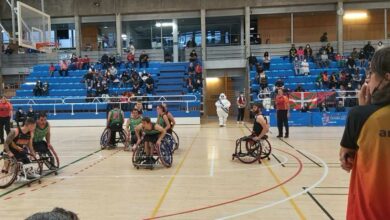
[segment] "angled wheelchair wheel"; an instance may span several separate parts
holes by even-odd
[[[269,143],[268,139],[262,139],[260,142],[262,150],[261,153],[261,159],[263,159],[268,158],[266,159],[270,160],[270,155],[272,151],[272,148],[270,142]]]
[[[126,133],[124,132],[126,131],[122,130],[119,132],[119,142],[120,142],[126,147],[128,146]]]
[[[175,142],[175,144],[173,148],[173,152],[179,148],[180,141],[179,137],[175,131],[172,131],[172,135]]]
[[[159,157],[159,159],[162,165],[168,168],[172,166],[173,160],[172,152],[171,148],[167,142],[163,140],[160,145],[160,146],[157,147],[157,153]]]
[[[100,143],[101,149],[105,149],[108,146],[110,138],[111,138],[111,132],[109,128],[106,128],[103,132],[100,139]]]
[[[166,134],[163,139],[163,140],[166,144],[169,149],[170,149],[172,153],[174,152],[174,148],[176,143],[174,138],[171,134],[167,133]]]
[[[245,140],[237,142],[236,147],[235,153],[235,157],[242,162],[248,164],[254,163],[254,162],[259,160],[261,151],[261,147],[258,143],[251,140]]]
[[[32,166],[33,164],[33,169],[36,174],[41,175],[42,175],[43,171],[43,162],[39,159],[38,159],[33,155],[29,153],[28,155],[31,161]]]
[[[56,170],[58,169],[60,165],[59,164],[59,159],[54,149],[49,148],[49,150],[48,151],[43,153],[39,152],[38,152],[40,160],[41,160],[46,167],[50,170]]]
[[[6,188],[12,184],[16,179],[19,171],[19,165],[17,161],[14,157],[10,158],[4,153],[3,152],[1,156],[0,154],[0,166],[1,170],[0,175],[0,188]]]
[[[132,159],[132,163],[135,168],[136,166],[138,170],[140,164],[141,164],[142,161],[145,156],[144,147],[142,143],[138,146],[137,147],[133,153]]]

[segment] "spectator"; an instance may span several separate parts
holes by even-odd
[[[89,69],[90,67],[90,57],[89,59],[88,55],[85,55],[83,59],[82,60],[83,65],[82,63],[82,69]]]
[[[49,96],[49,83],[46,81],[45,81],[42,86],[42,91],[41,95],[45,96]]]
[[[138,99],[134,107],[136,109],[141,113],[139,114],[143,114],[144,110],[144,109],[141,99]]]
[[[153,94],[154,88],[154,79],[153,79],[151,74],[148,74],[148,78],[145,80],[146,88],[146,93],[149,94]]]
[[[347,96],[347,92],[343,84],[340,84],[340,88],[337,94],[340,99],[345,100],[346,94]]]
[[[325,43],[323,42],[328,42],[328,36],[327,32],[324,32],[322,36],[320,38],[320,42]]]
[[[296,76],[301,74],[300,71],[301,63],[298,58],[299,57],[295,57],[294,60],[293,64],[294,68],[294,71]]]
[[[79,220],[78,215],[73,212],[65,210],[65,209],[55,207],[51,212],[44,212],[36,213],[33,215],[25,219],[28,220]]]
[[[322,74],[324,73],[321,73],[316,79],[315,83],[317,87],[317,88],[322,89],[324,85],[324,83],[322,79]]]
[[[358,67],[355,71],[355,73],[353,75],[352,84],[354,89],[356,89],[360,90],[361,84],[362,79],[360,75],[360,70]]]
[[[344,106],[343,101],[341,98],[340,100],[338,100],[335,111],[338,112],[345,112],[346,110]]]
[[[319,75],[321,75],[322,82],[324,86],[328,87],[329,85],[329,79],[327,71],[325,71]]]
[[[54,75],[54,71],[55,73],[56,68],[52,62],[49,67],[49,73],[52,78]]]
[[[103,95],[108,95],[109,93],[109,79],[108,81],[107,77],[103,77],[103,79],[101,81],[101,88],[102,86],[100,94]]]
[[[301,112],[306,113],[306,112],[310,112],[309,102],[308,104],[308,102],[304,102],[303,106],[301,108]]]
[[[146,55],[145,51],[142,51],[142,52],[139,58],[139,67],[141,68],[145,67],[143,68],[149,68],[149,58],[147,54]]]
[[[194,88],[194,84],[195,78],[190,77],[186,79],[186,84],[188,92],[189,93],[193,93],[195,92]]]
[[[360,63],[360,67],[363,67],[361,68],[365,67],[366,61],[367,58],[365,53],[363,49],[361,49],[359,54],[359,58],[358,56]]]
[[[117,65],[117,61],[115,56],[113,55],[115,54],[111,54],[109,58],[108,59],[108,67],[112,66],[116,66]],[[120,61],[119,59],[118,63]]]
[[[94,73],[92,69],[91,69],[84,75],[84,79],[85,87],[87,90],[89,87],[93,87],[94,81]]]
[[[41,81],[39,80],[37,80],[34,88],[33,91],[34,96],[41,96],[42,94],[42,86],[43,86]]]
[[[325,102],[324,103],[323,101],[319,107],[319,112],[329,112],[329,108],[327,106]]]
[[[350,57],[351,56],[353,60],[357,61],[359,58],[359,53],[357,49],[358,48],[353,48],[353,52],[352,50]]]
[[[135,68],[135,57],[133,53],[129,52],[127,55],[127,61],[126,68]]]
[[[194,84],[194,91],[197,92],[201,92],[201,90],[203,87],[203,82],[202,78],[196,78],[194,81],[193,86]]]
[[[367,41],[369,42],[364,46],[363,50],[366,58],[369,62],[370,61],[372,57],[375,52],[375,48],[371,45],[371,41]]]
[[[386,46],[384,46],[382,41],[379,41],[377,47],[376,51],[377,51],[385,47]]]
[[[197,46],[194,40],[192,39],[194,38],[191,38],[187,41],[186,46],[188,48],[193,48]]]
[[[103,64],[102,68],[104,69],[107,69],[108,67],[109,62],[109,58],[107,54],[106,53],[102,55],[101,60],[100,59],[102,66]]]
[[[319,65],[320,64],[319,66],[322,68],[328,68],[328,67],[330,63],[328,55],[325,50],[323,51],[322,52],[322,53],[320,57],[320,61]]]
[[[68,65],[66,60],[62,60],[60,63],[60,69],[59,74],[62,76],[68,76]]]
[[[36,114],[32,107],[30,107],[28,113],[27,111],[27,116],[26,114],[27,118],[34,118],[32,119],[36,120]]]
[[[355,59],[354,61],[353,59],[350,55],[347,60],[346,67],[347,65],[347,71],[350,73],[354,73],[356,69]]]
[[[305,58],[301,63],[300,73],[304,75],[310,75],[310,71],[309,64],[306,60]]]
[[[251,69],[259,63],[255,55],[252,53],[251,56],[248,57],[248,62],[251,68]]]
[[[27,117],[24,111],[22,110],[24,109],[19,108],[15,115],[15,120],[18,127],[20,127],[20,123],[19,125],[20,122],[23,127],[24,125],[24,123],[27,118]]]
[[[297,56],[300,61],[302,61],[304,58],[304,50],[302,46],[300,46],[297,51]]]
[[[337,63],[337,67],[342,68],[345,66],[345,61],[342,55],[338,53],[337,53],[335,57],[335,59]]]
[[[283,137],[283,125],[284,125],[285,129],[285,135],[284,137],[287,138],[289,137],[289,127],[288,123],[289,113],[289,102],[288,97],[284,95],[283,90],[284,89],[278,89],[278,94],[275,99],[275,103],[277,111],[277,115],[278,137],[279,138]]]
[[[9,47],[11,46],[7,46],[6,50],[3,52],[7,55],[11,55],[13,52],[13,50]]]
[[[329,82],[329,89],[333,89],[337,87],[338,83],[337,78],[335,73],[333,72],[330,77]]]
[[[291,49],[289,51],[289,57],[291,63],[295,58],[297,54],[297,51],[295,47],[295,44],[292,44]]]
[[[268,70],[270,69],[271,59],[271,58],[268,52],[267,51],[264,53],[263,62],[263,66],[264,70]]]
[[[334,50],[330,43],[327,43],[327,47],[326,45],[325,50],[330,60],[331,58],[333,61],[334,55]]]
[[[78,58],[77,58],[76,54],[72,54],[70,61],[70,63],[69,67],[71,70],[75,70],[77,67]]]
[[[114,78],[118,78],[117,77],[118,72],[114,65],[111,65],[109,69],[109,71]]]
[[[302,86],[301,84],[298,84],[297,88],[293,91],[296,92],[305,92],[305,90]]]
[[[262,69],[260,69],[260,73],[259,71],[257,78],[259,79],[257,79],[259,84],[262,91],[263,93],[265,89],[268,93],[268,77],[266,75],[264,70]]]
[[[190,54],[190,58],[189,61],[192,62],[197,62],[198,57],[196,52],[195,49],[193,49]]]
[[[304,53],[305,59],[309,61],[313,60],[313,56],[312,54],[313,52],[311,47],[310,44],[307,44],[305,48]]]
[[[129,50],[128,48],[129,52],[130,53],[133,55],[135,55],[136,51],[135,47],[134,46],[132,41],[130,41],[129,46]]]
[[[127,84],[128,86],[131,82],[131,78],[128,72],[126,70],[121,76],[121,80],[120,87],[126,87]]]
[[[196,78],[202,78],[202,70],[203,72],[202,67],[199,63],[197,64],[196,64],[195,68]]]
[[[281,78],[277,78],[279,79],[275,82],[275,91],[282,90],[284,89],[284,82]]]
[[[236,102],[238,109],[237,124],[241,123],[244,124],[244,122],[245,108],[247,104],[246,99],[243,92],[241,92],[239,96],[236,101]]]
[[[194,63],[192,62],[189,63],[188,72],[189,76],[194,76],[195,72],[195,70]]]

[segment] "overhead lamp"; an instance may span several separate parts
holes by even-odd
[[[350,11],[352,12],[346,12],[344,15],[344,19],[351,20],[357,20],[366,19],[368,16],[367,12],[361,11],[360,12],[354,11],[356,12]]]
[[[154,25],[157,27],[166,27],[173,26],[173,23],[171,22],[166,22],[160,23],[162,22],[158,22]]]

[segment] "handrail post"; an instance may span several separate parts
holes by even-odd
[[[74,115],[74,104],[72,102],[71,107],[71,115]]]
[[[98,115],[98,108],[97,103],[95,103],[96,109],[96,110],[95,114]]]
[[[187,100],[186,102],[186,112],[188,115],[189,111],[189,104]]]
[[[53,115],[57,115],[56,112],[56,103],[54,103],[54,111]]]

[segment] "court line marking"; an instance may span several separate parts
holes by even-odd
[[[101,149],[92,153],[70,163],[59,168],[57,171],[63,169],[67,167],[91,156],[102,150]],[[0,198],[6,195],[16,191],[19,189],[23,188],[25,186],[33,183],[39,180],[33,180],[33,182],[29,181],[16,188],[4,193],[0,195]],[[114,152],[106,157],[104,157],[101,159],[93,163],[92,166],[99,164],[100,163],[109,157],[121,151],[119,148],[118,150]],[[39,185],[35,188],[30,190],[25,191],[28,192],[28,191],[32,192],[36,191],[36,190],[44,188],[48,186],[48,184],[44,184],[46,185]],[[91,167],[91,165],[87,166],[87,167],[83,168],[79,171],[72,174],[70,175],[76,175],[85,170],[89,168],[86,168],[89,167]],[[50,173],[45,174],[40,178],[42,179],[54,173],[52,172],[48,172]],[[14,197],[11,196],[4,199],[4,200],[8,200]],[[58,182],[54,181],[50,183],[52,185]],[[60,180],[64,180],[66,179],[62,177]],[[26,194],[21,194],[24,195]],[[17,195],[20,196],[22,195]]]
[[[307,193],[309,196],[319,207],[329,218],[329,219],[334,220],[334,218],[332,216],[325,208],[314,196],[314,194],[312,194],[312,193],[308,191]],[[304,190],[307,187],[303,187]]]
[[[214,175],[214,169],[215,161],[216,147],[214,144],[212,147],[211,161],[210,170],[210,177],[213,177]]]
[[[287,154],[291,156],[298,161],[299,164],[298,169],[294,174],[282,182],[281,184],[275,185],[271,187],[258,192],[257,192],[247,195],[234,199],[223,202],[218,203],[202,207],[183,211],[154,217],[152,218],[145,218],[145,220],[163,218],[175,216],[186,214],[200,211],[217,207],[229,204],[243,200],[265,193],[277,188],[281,185],[285,184],[289,182],[295,178],[302,172],[303,166],[302,161],[296,156],[291,153],[288,152],[277,148],[272,148],[274,149],[282,152]]]
[[[153,210],[152,215],[151,213],[151,218],[154,218],[157,214],[165,199],[176,177],[184,163],[196,140],[196,139],[200,133],[200,131],[198,131],[198,132],[193,139],[186,153],[183,158],[178,165],[173,175],[170,179],[164,190],[162,195],[160,197],[157,204]]]
[[[293,199],[289,200],[289,201],[291,205],[294,209],[295,211],[298,215],[301,220],[305,220],[306,218],[301,210]],[[267,168],[269,172],[276,182],[278,184],[282,183],[278,175],[274,172],[272,168],[268,167]],[[282,184],[281,184],[279,188],[287,198],[288,196],[289,198],[290,194],[286,187]],[[248,126],[245,125],[246,128],[250,131],[251,131]],[[267,165],[268,163],[265,159],[264,163]],[[244,133],[243,129],[241,129],[241,132]]]
[[[232,215],[227,216],[220,218],[218,218],[218,220],[222,220],[234,218],[253,213],[259,211],[263,209],[269,208],[285,202],[289,200],[293,199],[306,193],[315,188],[322,182],[323,182],[328,175],[329,171],[329,169],[326,163],[322,159],[315,155],[307,151],[302,150],[306,153],[316,158],[323,166],[322,165],[323,170],[323,174],[319,180],[314,183],[314,184],[302,191],[294,194],[284,199],[262,206],[242,212]]]

